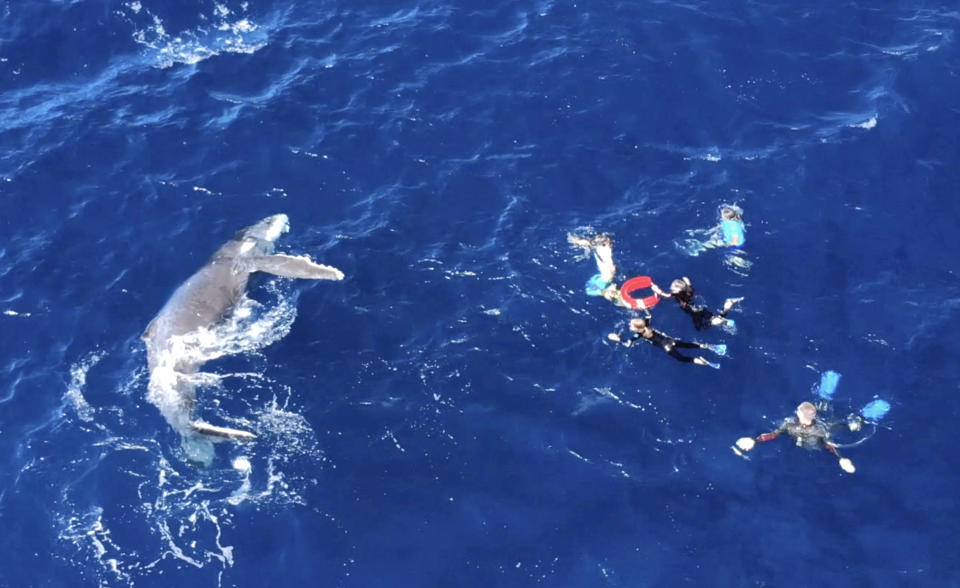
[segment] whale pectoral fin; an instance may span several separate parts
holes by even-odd
[[[202,421],[192,421],[190,424],[191,431],[196,434],[204,437],[214,442],[223,441],[246,441],[256,439],[256,435],[246,431],[224,427],[218,427]]]
[[[340,270],[334,267],[315,263],[308,256],[294,256],[282,254],[268,256],[256,257],[245,260],[248,271],[259,271],[284,277],[308,279],[342,280],[344,275]]]

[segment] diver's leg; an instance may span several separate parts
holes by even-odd
[[[687,356],[680,353],[672,346],[668,348],[664,347],[665,352],[672,357],[677,360],[686,363],[690,363],[695,362],[696,358]]]
[[[612,246],[608,241],[602,244],[597,246],[593,249],[594,257],[597,265],[598,271],[605,281],[613,282],[616,272],[616,266],[613,260]]]
[[[725,317],[728,312],[734,308],[737,304],[743,300],[743,297],[736,298],[727,298],[721,311],[717,314],[722,317]]]

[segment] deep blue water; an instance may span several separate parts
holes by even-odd
[[[420,2],[7,0],[0,7],[0,586],[785,586],[960,586],[957,419],[958,357],[960,170],[960,14],[954,2]],[[187,463],[176,434],[146,399],[146,356],[139,335],[176,287],[238,229],[277,211],[290,215],[292,228],[280,247],[343,269],[343,283],[256,279],[249,294],[265,308],[296,309],[272,345],[209,363],[203,369],[224,379],[200,393],[201,413],[214,423],[240,419],[260,435],[254,444],[218,446],[215,464],[205,470]],[[728,344],[720,371],[678,363],[649,346],[618,348],[604,339],[632,315],[582,291],[594,265],[566,243],[566,233],[611,232],[622,275],[649,274],[662,284],[687,274],[710,306],[743,295],[735,336],[717,329],[699,334],[672,303],[655,308],[656,327],[681,338]],[[859,471],[845,475],[828,454],[801,451],[784,439],[761,445],[744,461],[729,449],[738,437],[767,431],[805,399],[826,368],[843,373],[834,408],[843,415],[879,395],[894,407],[870,441],[845,451]],[[686,232],[712,227],[722,202],[745,209],[748,269],[731,265],[717,249],[691,256]],[[250,459],[249,477],[231,465],[238,456]]]

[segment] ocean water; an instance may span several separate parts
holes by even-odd
[[[0,548],[0,586],[960,586],[957,416],[960,182],[960,13],[955,2],[768,2],[372,1],[4,0],[0,2]],[[204,469],[188,462],[175,433],[146,398],[148,376],[141,333],[173,291],[239,228],[281,211],[292,221],[278,247],[343,269],[342,283],[258,277],[248,292],[257,330],[245,332],[246,350],[206,364],[198,411],[211,422],[254,429],[256,442],[218,445],[214,463]],[[621,276],[650,275],[662,285],[686,274],[711,308],[740,295],[736,333],[696,330],[669,301],[654,309],[656,327],[680,338],[728,345],[719,371],[674,361],[648,345],[626,349],[605,340],[633,315],[582,291],[595,266],[565,240],[570,231],[612,233]],[[843,373],[833,409],[843,416],[878,396],[893,406],[870,439],[844,452],[858,467],[848,476],[826,452],[806,452],[778,439],[741,458],[730,449],[737,437],[768,431],[805,399],[828,368]],[[743,207],[748,243],[739,259],[699,246],[723,202]]]

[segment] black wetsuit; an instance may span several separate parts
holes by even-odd
[[[702,345],[695,343],[691,343],[677,340],[651,328],[653,336],[649,338],[645,338],[639,333],[631,331],[630,336],[624,343],[629,346],[639,340],[643,340],[652,344],[662,349],[669,355],[682,362],[694,362],[695,358],[678,353],[677,348],[701,349]]]
[[[697,330],[704,330],[713,326],[711,321],[715,314],[703,306],[698,306],[693,304],[694,294],[693,290],[684,290],[670,295],[677,301],[681,309],[691,316]],[[716,314],[716,316],[725,317],[728,311],[724,310]]]
[[[830,432],[843,427],[847,424],[841,421],[828,423],[820,419],[814,419],[813,423],[808,426],[802,425],[797,417],[793,416],[784,419],[783,423],[775,430],[758,436],[755,441],[762,442],[772,440],[784,433],[788,434],[795,439],[797,445],[809,450],[826,449],[836,456],[841,457],[836,446],[830,439]]]

